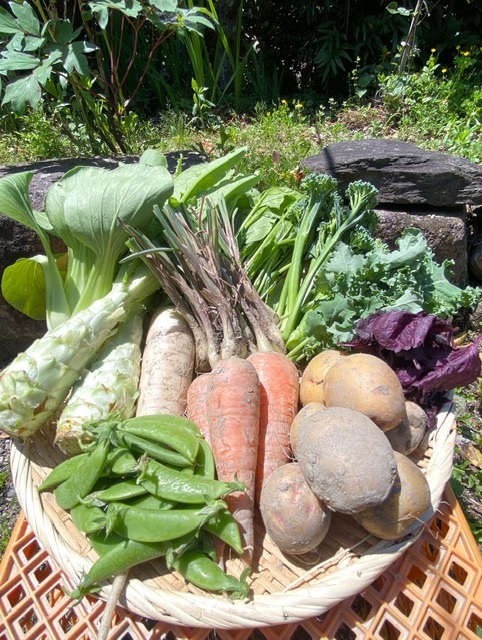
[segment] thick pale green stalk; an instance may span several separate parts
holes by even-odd
[[[118,325],[126,316],[132,303],[151,295],[159,286],[158,282],[143,264],[131,278],[116,282],[108,295],[94,303],[36,341],[24,352],[19,354],[14,360],[0,375],[0,429],[14,437],[25,438],[36,432],[57,410],[74,384]]]
[[[141,344],[143,333],[143,311],[134,308],[126,321],[122,323],[114,336],[108,340],[86,373],[78,380],[66,405],[57,423],[55,442],[63,452],[69,455],[76,455],[82,451],[79,442],[86,433],[82,428],[84,423],[105,419],[113,413],[118,414],[120,419],[132,417],[135,412],[141,361]]]
[[[289,310],[289,314],[282,326],[283,338],[287,343],[291,334],[299,323],[302,312],[302,307],[308,294],[312,287],[317,273],[332,254],[334,248],[351,229],[363,219],[367,212],[363,207],[365,203],[365,199],[361,196],[355,195],[350,201],[351,208],[348,216],[344,221],[340,223],[335,232],[327,238],[320,253],[311,263],[307,273],[298,287],[296,297]]]

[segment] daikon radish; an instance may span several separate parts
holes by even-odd
[[[185,414],[187,401],[187,393],[193,377],[195,352],[194,339],[191,331],[181,314],[173,308],[167,307],[155,311],[148,327],[142,360],[139,387],[139,394],[136,413],[140,415],[168,414],[181,416]]]

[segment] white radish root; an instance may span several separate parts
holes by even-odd
[[[187,402],[187,393],[193,377],[195,354],[195,345],[193,335],[182,315],[172,307],[164,307],[155,311],[148,327],[141,366],[141,372],[139,386],[139,394],[136,411],[137,415],[144,415],[167,414],[181,416],[185,414]]]

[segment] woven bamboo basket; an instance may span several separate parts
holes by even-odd
[[[260,516],[256,517],[256,546],[250,583],[251,593],[247,600],[233,600],[221,595],[213,595],[186,583],[178,573],[167,570],[161,559],[131,570],[119,604],[131,611],[146,618],[184,626],[218,629],[256,628],[297,622],[321,615],[340,602],[361,592],[374,581],[415,542],[427,522],[436,512],[452,470],[455,440],[455,418],[453,401],[448,399],[438,414],[437,425],[428,435],[425,444],[414,459],[426,475],[431,491],[431,508],[409,531],[404,537],[396,541],[382,541],[368,534],[349,516],[333,514],[329,533],[316,552],[297,558],[284,556],[266,535]],[[12,446],[11,461],[12,475],[19,501],[36,536],[74,586],[88,570],[97,556],[84,536],[75,529],[68,514],[57,506],[51,493],[38,494],[37,487],[53,467],[63,460],[63,454],[52,444],[53,434],[47,429],[28,441],[15,441]],[[245,567],[239,559],[233,558],[227,562],[228,572],[239,576]],[[98,596],[108,599],[112,587],[112,581],[105,583]]]

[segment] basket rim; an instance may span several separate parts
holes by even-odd
[[[339,564],[337,570],[318,577],[305,586],[270,594],[254,594],[247,600],[230,600],[226,597],[209,594],[200,594],[150,587],[138,578],[128,579],[118,604],[139,615],[175,625],[218,629],[252,628],[297,622],[320,615],[347,598],[356,595],[373,582],[416,541],[428,521],[435,515],[452,472],[455,441],[455,404],[450,396],[437,414],[437,426],[430,434],[432,453],[425,470],[431,493],[431,507],[401,539],[394,541],[381,540],[362,555]],[[19,502],[33,531],[43,546],[74,585],[78,582],[82,574],[88,571],[92,562],[64,540],[43,508],[32,474],[29,441],[12,440],[11,459],[12,478]],[[106,582],[98,595],[108,600],[114,579]]]

